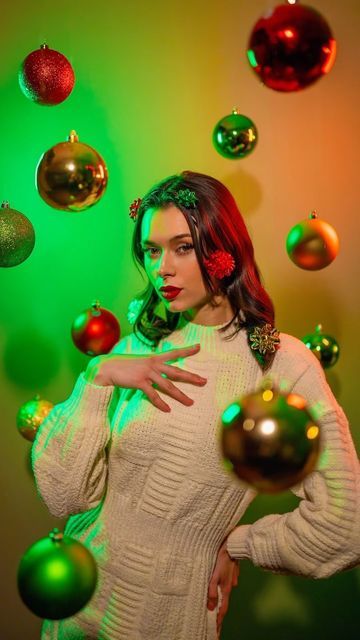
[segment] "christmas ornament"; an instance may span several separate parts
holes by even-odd
[[[230,276],[233,271],[235,267],[235,261],[231,254],[225,251],[221,250],[217,250],[210,254],[209,258],[203,260],[205,266],[210,276],[219,279]]]
[[[324,369],[329,368],[335,365],[339,357],[340,353],[339,346],[335,338],[322,332],[322,325],[318,324],[315,329],[315,333],[309,334],[300,339],[313,352],[320,362]]]
[[[339,246],[339,242],[337,234],[334,228],[325,221],[318,219],[316,212],[314,210],[308,218],[302,221],[293,227],[288,234],[286,242],[286,247],[289,258],[299,267],[308,270],[319,270],[324,268],[330,264],[338,254]]]
[[[222,416],[221,445],[224,458],[224,467],[241,479],[263,493],[274,493],[287,489],[300,481],[314,469],[319,453],[320,433],[309,412],[303,397],[292,393],[286,395],[264,385],[260,391],[248,395],[228,406]]]
[[[213,132],[213,144],[220,155],[230,159],[236,159],[245,157],[253,150],[257,142],[258,137],[258,133],[254,123],[246,116],[241,114],[238,109],[233,109],[232,113],[222,118],[216,125]]]
[[[144,300],[136,298],[129,302],[127,313],[127,318],[130,324],[134,324],[140,312],[144,302]]]
[[[85,310],[77,316],[73,323],[71,331],[73,341],[77,348],[84,353],[93,356],[108,353],[112,348],[120,339],[120,326],[118,321],[114,315],[109,311],[100,307],[100,302],[96,301],[92,303],[90,309]]]
[[[19,72],[19,81],[20,87],[25,96],[34,102],[41,105],[55,105],[64,101],[70,94],[73,88],[75,80],[74,72],[70,63],[64,55],[57,51],[49,48],[47,44],[42,44],[38,50],[33,51],[26,57],[21,66]]]
[[[78,212],[96,204],[104,193],[107,184],[108,176],[107,169],[103,159],[96,150],[86,144],[80,142],[75,131],[71,131],[67,141],[58,143],[43,154],[37,166],[36,177],[38,192],[47,204],[57,209]]]
[[[247,54],[250,65],[266,86],[277,91],[286,92],[302,90],[316,81],[331,70],[336,56],[336,43],[329,26],[320,13],[310,7],[296,4],[282,4],[270,10],[256,23],[250,36]]]
[[[35,234],[33,226],[30,221],[25,215],[14,209],[10,209],[8,201],[4,201],[1,206],[0,213],[0,267],[9,267],[16,266],[26,260],[33,250],[35,243]]]
[[[28,401],[21,406],[17,414],[16,421],[19,433],[26,439],[32,442],[35,438],[38,429],[45,418],[54,406],[51,402],[41,398],[38,394],[34,398]]]
[[[56,620],[66,618],[73,615],[83,608],[89,601],[93,594],[97,583],[97,565],[91,553],[83,544],[72,538],[64,535],[55,528],[48,536],[39,540],[29,547],[21,559],[18,569],[18,590],[25,605],[36,615],[42,618]]]

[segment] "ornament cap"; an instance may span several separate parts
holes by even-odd
[[[320,323],[316,325],[315,332],[317,333],[321,333],[323,328],[321,323]]]
[[[312,210],[310,214],[309,215],[309,219],[317,219],[318,217],[316,210]]]
[[[233,107],[232,112],[232,114],[237,115],[241,115],[241,111],[239,107]]]
[[[54,542],[59,542],[63,540],[63,534],[58,528],[54,528],[49,534],[50,539]]]
[[[4,200],[1,205],[1,208],[10,208],[9,201],[5,200]]]
[[[91,312],[92,316],[100,316],[101,314],[100,307],[101,309],[100,301],[98,300],[94,300],[91,304]]]
[[[79,142],[79,138],[75,130],[71,130],[69,135],[68,137],[68,141],[73,143],[74,142]]]
[[[45,49],[49,49],[49,46],[44,42],[40,45],[40,49],[47,50]]]

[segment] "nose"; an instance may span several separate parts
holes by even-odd
[[[158,268],[159,278],[163,278],[168,275],[173,275],[175,271],[175,269],[173,261],[169,252],[164,251],[164,252],[160,260],[160,263]]]

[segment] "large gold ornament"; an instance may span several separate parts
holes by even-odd
[[[26,439],[32,442],[34,441],[38,429],[46,417],[52,409],[54,405],[50,401],[43,399],[42,400],[38,394],[34,398],[28,401],[21,406],[17,414],[16,421],[19,433]]]
[[[36,175],[37,186],[39,193],[46,203],[55,208],[68,211],[79,212],[97,203],[103,194],[107,185],[108,175],[107,169],[104,161],[97,151],[88,145],[80,142],[75,131],[71,131],[67,141],[59,143],[44,153],[38,164]]]
[[[221,444],[224,458],[224,467],[260,492],[273,493],[285,490],[301,481],[306,475],[314,469],[319,454],[320,432],[307,408],[305,399],[301,396],[291,393],[286,395],[270,388],[263,388],[261,391],[247,395],[226,408],[222,416]]]
[[[290,231],[287,237],[286,244],[287,252],[291,260],[299,267],[306,270],[319,270],[324,268],[330,264],[337,256],[339,248],[339,240],[335,229],[328,223],[323,220],[318,219],[316,212],[314,210],[308,218],[295,225]]]

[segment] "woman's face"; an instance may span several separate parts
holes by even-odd
[[[144,215],[141,228],[141,246],[144,252],[144,265],[149,279],[166,308],[175,313],[192,310],[191,316],[196,315],[197,311],[210,301],[211,295],[206,289],[200,269],[193,244],[189,226],[183,213],[175,205],[171,204],[164,209],[148,209]],[[172,300],[166,299],[160,290],[162,286],[177,287],[181,289],[178,295]]]

